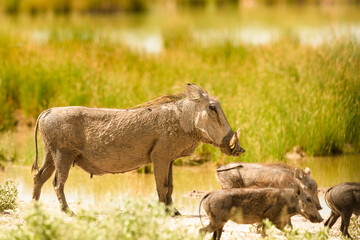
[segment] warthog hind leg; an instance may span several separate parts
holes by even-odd
[[[67,180],[70,168],[77,155],[74,151],[64,150],[58,150],[55,155],[55,175],[54,179],[53,184],[56,194],[61,206],[61,210],[73,214],[71,210],[68,207],[64,192],[64,187],[66,180]]]
[[[341,215],[339,215],[333,211],[331,211],[331,214],[327,221],[324,224],[324,225],[329,227],[329,229],[333,226],[339,217]]]
[[[199,232],[200,234],[208,232],[210,233],[213,232],[213,239],[215,240],[219,240],[221,237],[224,225],[225,225],[225,222],[219,222],[215,223],[210,220],[210,224],[205,227],[200,229]]]
[[[35,200],[39,200],[41,192],[41,189],[44,183],[50,178],[54,171],[55,170],[54,163],[53,159],[49,150],[45,145],[44,158],[44,159],[41,167],[38,172],[34,175],[34,183],[33,194],[32,198]]]
[[[223,227],[219,229],[215,231],[214,231],[213,235],[213,239],[216,240],[220,240],[223,230]]]
[[[348,232],[348,228],[350,223],[350,219],[352,214],[352,211],[346,211],[341,213],[341,225],[340,229],[343,235],[348,237],[348,238],[352,239],[349,233]]]

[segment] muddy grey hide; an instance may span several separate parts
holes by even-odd
[[[284,164],[271,164],[267,163],[261,164],[238,162],[233,162],[216,168],[217,179],[223,188],[237,188],[260,187],[289,188],[287,187],[293,188],[296,184],[301,186],[301,188],[312,196],[318,210],[322,209],[318,196],[317,185],[316,181],[310,176],[310,169],[306,168],[304,172],[301,168],[297,168]]]
[[[340,229],[343,235],[351,239],[352,239],[348,231],[351,216],[354,214],[358,216],[360,215],[360,182],[348,182],[346,183],[340,184],[332,187],[327,190],[325,194],[325,200],[327,204],[331,210],[330,216],[324,225],[330,228],[334,225],[338,218],[341,217],[341,224]]]
[[[293,188],[286,188],[282,189],[274,188],[242,188],[222,189],[206,194],[200,202],[199,209],[199,216],[202,202],[205,211],[210,221],[208,225],[200,229],[199,232],[214,232],[213,239],[220,240],[224,225],[229,220],[239,224],[253,224],[255,223],[262,224],[263,219],[268,218],[278,229],[282,230],[289,221],[292,215],[300,214],[312,222],[320,222],[323,220],[318,212],[314,203],[310,195],[302,190],[298,185]],[[262,236],[265,236],[265,231],[263,227]]]
[[[218,100],[210,96],[195,84],[187,84],[185,93],[174,95],[164,96],[134,108],[130,109],[119,109],[89,108],[76,106],[52,108],[44,111],[38,117],[35,128],[35,138],[36,158],[33,165],[34,177],[33,199],[38,200],[40,196],[42,187],[55,170],[53,185],[63,211],[69,211],[64,192],[64,187],[71,165],[77,165],[91,175],[115,174],[127,172],[148,164],[153,163],[156,185],[159,201],[168,205],[172,203],[173,184],[172,179],[172,162],[178,158],[191,155],[200,142],[207,143],[219,148],[223,153],[233,156],[240,156],[244,151],[240,146],[238,141],[239,131],[234,133],[229,125]],[[42,165],[38,170],[37,129],[39,129],[44,145],[44,159]]]

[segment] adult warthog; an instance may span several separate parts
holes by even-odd
[[[227,155],[238,156],[245,152],[240,146],[238,140],[239,134],[232,131],[217,99],[208,95],[205,91],[193,84],[187,84],[185,93],[174,95],[164,96],[132,109],[114,109],[75,107],[62,107],[49,109],[41,113],[37,120],[35,128],[35,136],[36,158],[32,169],[37,171],[34,177],[33,199],[38,200],[43,186],[55,170],[53,185],[63,211],[67,211],[68,207],[64,193],[64,187],[71,165],[75,164],[92,175],[114,174],[127,172],[148,164],[153,163],[156,184],[159,200],[167,205],[171,204],[173,188],[172,179],[172,162],[178,158],[191,155],[200,142],[208,143],[218,148]],[[37,130],[38,128],[44,143],[44,158],[41,168],[38,170]]]

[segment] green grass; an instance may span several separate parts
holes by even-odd
[[[61,214],[50,213],[37,203],[32,206],[25,215],[23,224],[18,226],[14,229],[8,229],[0,234],[0,239],[26,239],[30,240],[43,239],[71,239],[78,240],[85,239],[89,240],[96,239],[107,239],[111,240],[120,239],[142,239],[146,240],[159,239],[189,239],[201,239],[197,233],[190,233],[184,226],[172,226],[171,221],[171,216],[165,212],[165,208],[157,202],[138,198],[127,198],[121,203],[122,207],[106,206],[97,206],[97,210],[80,210],[77,215],[72,217]]]
[[[92,107],[126,108],[134,106],[159,96],[181,90],[187,82],[196,83],[220,99],[224,111],[233,129],[242,128],[240,142],[247,152],[240,160],[253,162],[283,159],[284,154],[297,144],[309,155],[328,155],[342,152],[349,143],[356,152],[360,151],[360,45],[350,39],[341,39],[331,44],[324,44],[316,48],[301,45],[297,39],[290,34],[284,36],[277,42],[261,46],[235,45],[230,42],[206,47],[199,47],[199,43],[194,39],[190,28],[180,22],[170,21],[162,26],[161,33],[164,38],[164,51],[158,55],[150,55],[134,53],[121,43],[110,40],[114,30],[101,22],[107,22],[99,18],[91,24],[93,19],[84,17],[51,19],[47,22],[41,19],[19,18],[16,22],[13,18],[1,17],[4,23],[0,27],[0,103],[0,130],[14,130],[21,116],[33,123],[40,112],[53,106],[82,105]],[[197,150],[198,154],[211,154],[213,161],[224,162],[234,160],[208,145],[201,145]],[[32,162],[32,153],[21,158],[21,162]],[[43,42],[33,40],[44,32],[47,34]],[[24,143],[31,148],[33,139]]]

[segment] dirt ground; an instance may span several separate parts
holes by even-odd
[[[251,225],[240,225],[229,221],[225,226],[222,236],[222,240],[249,239],[261,239],[261,235],[255,232],[255,227]],[[201,226],[198,212],[190,212],[185,209],[179,209],[183,216],[173,217],[170,225],[176,228],[176,226],[182,225],[195,234],[198,234],[198,231]],[[4,214],[0,214],[0,230],[15,228],[18,224],[22,224],[24,222],[21,211],[31,204],[30,201],[26,202],[20,199],[19,208],[15,212],[11,211],[8,211]],[[298,214],[291,219],[294,227],[302,231],[305,230],[314,233],[323,228],[323,223],[312,223]],[[53,201],[51,202],[42,202],[43,205],[49,212],[60,213],[58,201]],[[330,239],[341,239],[341,234],[339,230],[340,224],[340,218],[330,231]],[[325,221],[330,215],[330,210],[324,201],[323,195],[319,195],[320,201],[323,208],[320,212]],[[86,207],[73,203],[69,203],[70,207],[76,211],[76,208],[82,208]],[[205,226],[208,222],[208,219],[202,211],[202,220]],[[205,239],[211,239],[211,234],[208,234]],[[284,238],[278,232],[279,239]]]

